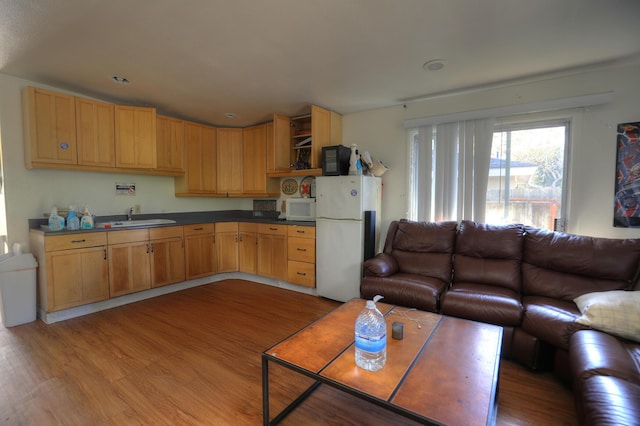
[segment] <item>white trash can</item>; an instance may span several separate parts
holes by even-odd
[[[36,317],[36,270],[38,265],[33,255],[29,253],[23,254],[8,254],[0,256],[0,307],[2,322],[5,327],[9,327],[35,321]]]

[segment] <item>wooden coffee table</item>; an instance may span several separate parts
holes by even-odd
[[[263,389],[263,416],[265,425],[277,424],[315,390],[321,384],[326,384],[425,424],[476,425],[494,424],[497,407],[498,380],[502,334],[502,327],[380,303],[376,304],[387,320],[387,358],[385,366],[377,372],[364,371],[355,365],[354,327],[356,317],[366,304],[363,299],[353,299],[262,353]],[[315,383],[274,418],[269,417],[269,362],[274,362],[313,379]],[[393,322],[404,322],[404,339],[398,340],[391,339],[391,326]]]

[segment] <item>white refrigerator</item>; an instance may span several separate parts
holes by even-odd
[[[359,287],[363,272],[363,261],[374,256],[378,252],[381,197],[381,179],[377,177],[357,175],[349,176],[320,176],[315,179],[316,191],[316,289],[317,295],[344,302],[360,295]]]

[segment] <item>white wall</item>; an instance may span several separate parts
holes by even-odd
[[[407,142],[403,121],[407,119],[610,91],[614,91],[614,101],[610,104],[566,113],[573,118],[572,145],[567,224],[567,232],[617,238],[640,238],[640,229],[613,228],[613,195],[615,171],[615,130],[618,123],[640,121],[640,64],[636,62],[593,71],[581,74],[448,97],[344,115],[343,120],[343,144],[355,143],[391,168],[383,177],[383,237],[390,221],[406,217],[406,190]],[[143,213],[251,209],[251,200],[180,198],[174,197],[173,178],[167,177],[42,170],[27,170],[23,163],[21,91],[27,85],[46,86],[0,74],[0,128],[9,244],[28,241],[27,219],[39,217],[53,205],[88,204],[96,215],[123,214],[128,206],[140,203]],[[136,182],[138,194],[134,197],[115,196],[114,182]]]
[[[618,228],[613,227],[613,209],[616,147],[616,125],[620,123],[640,121],[640,63],[637,61],[579,74],[435,99],[380,109],[345,115],[343,119],[343,144],[357,143],[361,150],[368,150],[373,156],[382,160],[390,169],[383,177],[383,235],[391,221],[406,217],[407,193],[407,134],[402,122],[407,119],[489,108],[611,91],[614,91],[614,101],[610,104],[577,110],[555,112],[559,116],[571,117],[572,123],[567,224],[567,232],[596,236],[616,238],[640,238],[640,229]]]
[[[59,89],[5,75],[0,74],[0,128],[6,209],[7,231],[9,247],[16,241],[28,246],[28,218],[42,218],[44,213],[49,211],[53,205],[62,206],[75,205],[79,207],[89,205],[92,213],[99,216],[103,215],[124,214],[129,206],[136,204],[141,206],[141,213],[162,213],[242,209],[252,210],[252,199],[187,198],[174,196],[174,177],[69,171],[26,169],[24,159],[22,117],[22,89],[30,85],[64,92]],[[136,183],[136,196],[115,195],[115,182]]]

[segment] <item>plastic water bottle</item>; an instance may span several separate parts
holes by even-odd
[[[367,301],[366,307],[362,310],[356,320],[355,327],[355,360],[358,367],[371,371],[376,371],[382,368],[386,362],[386,322],[382,314],[377,308],[375,303],[383,297],[378,295],[371,300]]]

